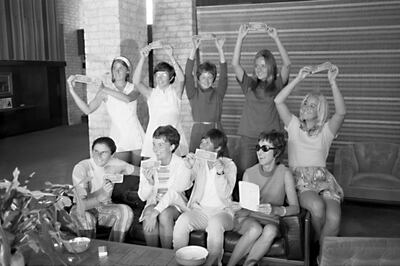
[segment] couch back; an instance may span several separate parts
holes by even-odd
[[[372,142],[368,143],[356,143],[352,145],[355,157],[358,164],[358,172],[363,173],[383,173],[395,176],[400,179],[400,159],[399,155],[400,145],[396,144],[388,143],[379,143]]]

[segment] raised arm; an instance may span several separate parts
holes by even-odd
[[[175,93],[176,91],[178,97],[181,99],[182,97],[184,86],[184,74],[181,67],[180,66],[175,59],[173,55],[173,50],[172,46],[168,45],[166,45],[165,47],[164,45],[164,50],[170,58],[171,62],[176,74],[176,79],[174,83],[175,87],[174,85]]]
[[[127,103],[134,101],[138,98],[140,94],[138,91],[134,90],[133,90],[128,94],[126,94],[122,92],[114,90],[108,87],[104,86],[103,82],[100,87],[103,91],[104,93],[124,102]]]
[[[291,93],[296,86],[311,73],[312,67],[308,66],[301,68],[295,79],[291,81],[288,85],[283,88],[275,98],[274,101],[279,114],[281,118],[285,125],[287,127],[291,119],[292,115],[287,106],[285,102],[287,98]]]
[[[218,38],[215,40],[215,44],[217,48],[219,56],[220,62],[220,72],[218,84],[217,89],[217,93],[223,97],[224,97],[225,93],[226,93],[228,81],[227,74],[227,65],[225,59],[223,48],[223,46],[225,42],[225,38]]]
[[[192,48],[185,66],[185,79],[186,91],[188,99],[191,99],[195,94],[195,78],[193,74],[194,62],[195,57],[197,49],[199,48],[201,41],[200,39],[194,38],[192,40]]]
[[[147,99],[151,94],[152,89],[146,85],[142,82],[141,75],[143,67],[146,57],[148,57],[150,50],[151,49],[147,46],[140,50],[140,58],[135,70],[133,76],[132,80],[134,85],[145,98]]]
[[[239,81],[242,82],[243,74],[244,74],[244,70],[240,64],[240,60],[242,43],[248,32],[248,27],[246,24],[242,24],[239,29],[239,30],[235,47],[232,60],[232,65],[236,76]]]
[[[67,83],[69,88],[69,91],[75,102],[81,111],[87,115],[88,115],[96,110],[100,106],[102,102],[105,98],[105,93],[100,89],[97,93],[93,100],[88,104],[80,98],[78,94],[75,91],[75,84],[74,79],[75,81],[75,76],[73,75],[67,79]]]
[[[338,87],[336,82],[336,78],[338,74],[338,70],[337,66],[333,65],[332,66],[328,72],[328,78],[332,91],[334,102],[335,108],[335,112],[331,119],[328,122],[329,127],[334,136],[335,135],[336,135],[342,124],[343,123],[346,112],[346,108],[345,106],[344,99]]]
[[[287,84],[287,83],[289,79],[290,70],[291,62],[290,60],[287,52],[280,40],[276,29],[272,27],[268,27],[267,33],[275,42],[277,46],[282,59],[283,64],[280,72],[283,84]]]

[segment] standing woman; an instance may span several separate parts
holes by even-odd
[[[161,62],[156,65],[153,72],[156,88],[149,87],[142,82],[141,75],[145,58],[148,56],[151,49],[148,45],[140,50],[141,57],[138,63],[133,76],[133,82],[135,86],[143,95],[146,98],[149,110],[149,122],[147,128],[141,155],[146,158],[154,158],[155,156],[152,143],[154,131],[160,126],[171,125],[178,130],[181,137],[178,150],[175,152],[179,156],[183,156],[187,154],[188,150],[188,146],[180,122],[180,118],[181,104],[184,85],[184,75],[182,70],[176,61],[173,55],[173,48],[169,45],[162,47],[172,61],[172,66],[166,62]]]
[[[117,148],[115,155],[118,158],[132,164],[136,165],[140,165],[140,157],[141,149],[144,137],[144,131],[137,117],[137,99],[140,94],[128,80],[130,75],[131,65],[128,59],[122,56],[115,57],[111,65],[112,80],[112,84],[111,88],[107,87],[102,83],[94,99],[88,104],[79,97],[75,90],[75,75],[70,76],[67,81],[71,95],[79,108],[87,115],[97,110],[104,101],[107,111],[111,119],[110,137],[115,141]]]
[[[253,77],[249,77],[246,72],[240,64],[240,58],[242,43],[249,30],[247,23],[240,26],[232,61],[232,65],[235,72],[236,78],[240,85],[245,96],[245,102],[239,126],[238,133],[241,137],[240,140],[238,170],[239,178],[243,175],[244,170],[257,163],[257,156],[254,148],[258,142],[258,136],[260,132],[264,131],[268,132],[274,129],[279,131],[281,128],[279,117],[274,102],[274,98],[288,81],[291,62],[285,49],[279,39],[276,29],[269,27],[267,33],[275,42],[280,53],[283,63],[281,70],[278,72],[276,62],[272,53],[267,49],[259,51],[255,56],[254,61],[254,72]]]
[[[276,96],[275,101],[278,111],[288,133],[288,155],[289,165],[292,171],[296,181],[296,187],[299,196],[300,206],[310,211],[312,218],[312,224],[315,231],[317,239],[321,244],[325,236],[336,236],[339,231],[341,212],[340,204],[343,197],[343,191],[336,181],[334,177],[326,168],[326,161],[332,142],[343,122],[346,112],[344,100],[342,95],[336,83],[336,77],[338,73],[338,69],[335,65],[331,65],[328,74],[328,79],[331,87],[335,108],[335,114],[328,120],[328,103],[325,97],[321,94],[311,93],[307,94],[301,104],[299,117],[297,117],[290,112],[285,102],[287,98],[295,87],[304,79],[311,74],[312,67],[307,66],[302,68],[295,79],[291,82]]]
[[[220,66],[220,74],[218,84],[215,88],[213,84],[217,76],[217,68],[215,64],[210,62],[204,62],[198,66],[196,75],[197,77],[197,86],[195,86],[195,81],[193,73],[195,54],[202,40],[194,38],[192,41],[193,46],[189,56],[185,68],[185,76],[186,92],[191,106],[194,123],[191,131],[189,152],[195,152],[195,148],[198,148],[203,137],[210,129],[215,128],[223,131],[221,122],[222,106],[223,101],[227,88],[227,65],[223,50],[223,45],[226,39],[218,38],[215,39],[215,44],[218,50]]]

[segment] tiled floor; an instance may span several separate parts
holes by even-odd
[[[44,182],[48,180],[54,183],[71,183],[71,174],[73,166],[79,161],[89,157],[88,129],[86,124],[79,124],[81,125],[59,127],[37,132],[1,139],[0,140],[0,178],[10,177],[13,169],[18,166],[21,172],[21,180],[32,172],[36,172],[35,177],[29,185],[30,189],[39,189],[43,187]],[[342,210],[342,220],[340,236],[396,237],[400,237],[400,206],[383,205],[366,203],[344,202]]]

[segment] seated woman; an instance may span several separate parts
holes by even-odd
[[[338,70],[337,66],[330,64],[327,77],[331,88],[335,108],[335,112],[332,117],[328,120],[329,109],[327,100],[321,93],[310,93],[306,95],[301,104],[299,118],[291,113],[286,103],[287,98],[299,83],[312,74],[313,68],[310,66],[303,67],[299,72],[296,78],[292,81],[276,96],[275,101],[277,109],[288,133],[289,146],[288,149],[288,157],[289,165],[296,180],[296,189],[298,190],[300,205],[311,212],[312,224],[316,234],[317,241],[321,244],[325,236],[336,236],[339,232],[341,213],[340,203],[343,198],[343,190],[336,181],[334,177],[326,168],[326,161],[330,147],[344,120],[346,111],[344,99],[336,83],[336,78],[338,74]]]
[[[300,211],[293,177],[290,170],[282,164],[279,164],[279,158],[284,152],[286,144],[283,133],[274,130],[268,133],[264,132],[260,134],[256,151],[259,163],[247,169],[244,174],[243,180],[259,185],[260,191],[260,204],[259,209],[256,213],[245,209],[238,210],[235,215],[235,230],[242,234],[230,258],[228,265],[235,265],[248,253],[244,265],[254,265],[267,253],[275,237],[279,235],[279,217],[296,214]],[[283,206],[286,198],[289,204],[288,207]]]
[[[73,184],[76,188],[76,195],[77,205],[71,209],[71,216],[79,222],[80,232],[85,235],[94,238],[96,234],[96,224],[113,227],[109,237],[109,241],[123,242],[126,234],[132,224],[133,218],[133,211],[129,206],[122,204],[112,204],[111,197],[113,189],[113,184],[111,181],[119,175],[129,175],[135,172],[138,172],[138,168],[121,160],[113,157],[117,147],[110,137],[100,137],[93,142],[92,149],[92,158],[80,161],[73,169],[72,178]]]
[[[208,235],[207,240],[207,248],[209,252],[205,265],[210,265],[222,259],[224,238],[224,232],[233,228],[233,210],[230,208],[232,204],[231,197],[236,180],[236,166],[232,160],[224,156],[227,152],[227,137],[223,132],[217,129],[210,129],[202,139],[200,145],[200,149],[211,152],[217,153],[217,158],[215,162],[208,161],[203,159],[196,158],[192,152],[188,154],[186,160],[187,165],[192,169],[192,177],[195,183],[191,195],[190,199],[184,213],[178,219],[174,228],[173,236],[174,250],[188,245],[190,232],[194,230],[206,230]]]
[[[149,160],[160,161],[160,167],[153,167],[149,168],[141,167],[138,195],[142,201],[146,201],[146,205],[139,220],[143,222],[143,228],[146,244],[150,246],[159,246],[160,241],[163,248],[172,248],[172,234],[175,221],[180,214],[180,209],[175,206],[174,202],[170,196],[172,194],[174,199],[177,198],[179,205],[186,204],[187,200],[183,192],[191,187],[190,174],[190,169],[187,168],[182,158],[174,154],[179,145],[180,136],[177,130],[170,125],[158,127],[153,134],[153,150],[156,157]]]

